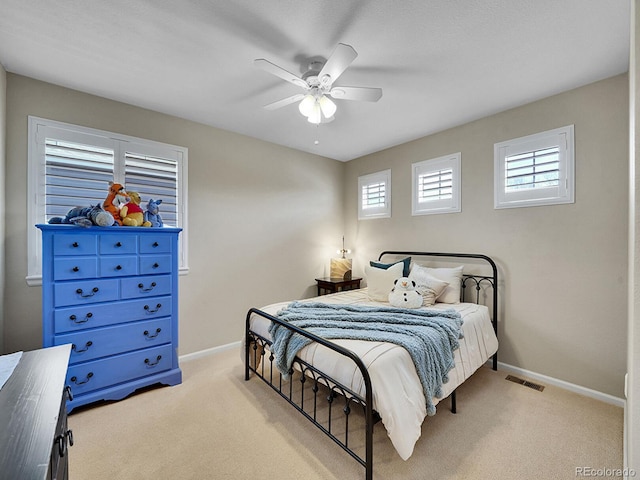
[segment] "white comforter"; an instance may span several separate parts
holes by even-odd
[[[373,392],[373,407],[379,414],[395,449],[404,460],[409,458],[421,433],[421,425],[426,415],[426,405],[423,390],[410,355],[403,347],[388,343],[353,340],[332,340],[337,344],[354,352],[362,359],[370,374]],[[486,306],[467,303],[455,304],[437,304],[428,308],[441,310],[454,309],[461,313],[464,322],[462,328],[464,336],[460,341],[460,347],[455,352],[455,367],[449,373],[449,382],[443,385],[443,399],[468,378],[497,351],[498,344]],[[360,372],[353,362],[328,348],[312,343],[300,351],[298,356],[353,390],[364,396],[364,386]],[[366,288],[306,300],[328,303],[351,303],[371,305],[381,305],[369,299]],[[270,321],[255,315],[251,318],[251,329],[266,338],[270,338],[268,331]],[[262,308],[267,313],[274,314],[291,302],[282,302]],[[439,399],[433,399],[436,404]]]

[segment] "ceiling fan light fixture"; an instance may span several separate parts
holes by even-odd
[[[315,96],[311,94],[307,94],[302,100],[299,105],[299,109],[300,113],[306,117],[308,117],[312,114],[314,106],[316,102]]]
[[[323,95],[318,101],[323,115],[327,118],[333,117],[337,109],[336,104],[330,99],[327,96]]]
[[[309,123],[318,124],[320,124],[322,120],[322,113],[320,105],[317,101],[313,105],[312,111],[310,115],[309,114],[307,119]]]

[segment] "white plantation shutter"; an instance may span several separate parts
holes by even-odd
[[[362,192],[362,208],[366,210],[367,209],[383,207],[385,206],[386,198],[386,184],[383,182],[378,182],[367,185],[363,185]]]
[[[568,126],[495,144],[494,149],[494,205],[496,209],[529,206],[536,206],[569,203],[574,203],[575,168],[574,151],[574,126]]]
[[[358,219],[386,218],[391,216],[391,169],[363,176],[358,178],[358,189],[360,198],[358,204]]]
[[[176,158],[172,159],[126,152],[125,157],[125,184],[127,189],[138,192],[142,200],[141,207],[145,210],[149,199],[162,200],[160,211],[163,223],[168,226],[178,226],[178,199],[179,195],[177,178],[178,162]]]
[[[453,187],[452,189],[453,169],[443,169],[420,175],[418,178],[418,200],[420,203],[425,202],[448,199],[452,198]]]
[[[162,200],[160,211],[165,226],[174,226],[184,229],[179,238],[180,272],[187,271],[186,232],[187,209],[187,149],[175,146],[29,116],[29,149],[28,222],[28,239],[29,257],[27,282],[31,285],[40,284],[41,260],[40,232],[34,225],[40,223],[46,223],[54,216],[64,217],[70,209],[76,206],[87,207],[103,202],[108,194],[109,182],[122,183],[127,190],[137,191],[141,197],[143,211],[149,199]]]
[[[505,192],[511,192],[526,189],[531,189],[549,187],[557,187],[559,183],[560,168],[559,151],[559,147],[554,147],[545,149],[522,153],[505,157]]]
[[[460,204],[460,182],[461,152],[416,163],[412,165],[412,215],[420,215],[450,213],[456,213],[461,211]]]
[[[45,171],[46,179],[45,222],[55,216],[64,217],[69,210],[76,206],[85,206],[95,205],[105,200],[107,183],[113,180],[114,160],[114,151],[110,149],[47,138],[45,138]]]

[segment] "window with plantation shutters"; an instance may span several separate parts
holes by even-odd
[[[187,148],[180,147],[35,117],[29,117],[29,173],[28,196],[33,201],[28,202],[28,246],[30,251],[27,282],[31,285],[39,285],[41,272],[40,232],[34,225],[47,222],[53,217],[64,217],[70,209],[76,206],[87,207],[103,202],[108,192],[109,182],[122,183],[128,191],[137,191],[142,199],[141,208],[144,210],[149,199],[162,200],[160,211],[164,225],[179,227],[184,229],[179,238],[179,255],[181,272],[187,272],[186,231]]]
[[[496,209],[571,203],[574,203],[574,126],[568,126],[495,144],[494,149],[494,205]]]
[[[461,154],[457,153],[412,164],[412,215],[422,215],[461,212],[460,195],[460,182]]]
[[[383,171],[359,177],[358,182],[359,199],[358,208],[358,219],[386,218],[391,216],[391,170]]]

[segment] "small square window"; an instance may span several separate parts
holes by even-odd
[[[363,176],[358,178],[358,190],[359,194],[358,211],[358,219],[387,218],[391,217],[391,169]]]
[[[412,164],[412,215],[420,215],[450,213],[461,212],[460,189],[461,152],[441,157]]]
[[[494,172],[495,176],[494,205],[495,209],[557,204],[574,203],[574,169],[574,126],[568,126],[495,144],[494,149]]]

